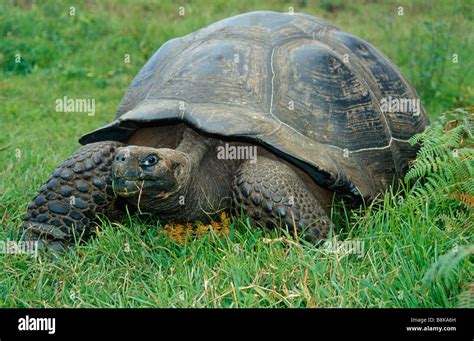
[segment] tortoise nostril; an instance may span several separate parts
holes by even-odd
[[[127,155],[122,154],[124,153],[119,153],[121,154],[116,155],[114,159],[117,162],[125,162],[127,159]]]

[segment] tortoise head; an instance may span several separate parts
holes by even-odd
[[[146,201],[151,198],[166,198],[177,192],[186,184],[190,177],[190,162],[185,153],[171,149],[165,148],[156,149],[149,147],[131,145],[124,147],[118,148],[115,155],[112,166],[112,176],[114,183],[114,190],[118,195],[128,198],[140,197]]]

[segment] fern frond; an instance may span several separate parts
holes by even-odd
[[[472,208],[472,196],[474,196],[474,134],[473,130],[474,122],[474,106],[463,109],[457,109],[444,114],[423,132],[414,136],[410,139],[410,143],[421,145],[417,154],[417,158],[411,163],[411,167],[405,177],[405,181],[415,181],[416,185],[412,189],[413,195],[421,199],[434,201],[445,200],[455,200],[467,206]]]
[[[427,271],[423,280],[423,285],[427,286],[436,281],[440,277],[444,279],[446,285],[448,285],[449,276],[450,272],[454,270],[463,259],[473,254],[474,254],[474,244],[469,245],[465,245],[456,247],[456,249],[450,252],[439,257],[437,261],[432,264],[431,268]]]

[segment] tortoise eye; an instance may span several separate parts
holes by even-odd
[[[140,162],[140,165],[143,166],[147,167],[155,165],[159,160],[159,157],[155,154],[151,154],[146,157]]]

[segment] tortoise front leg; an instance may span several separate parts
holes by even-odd
[[[319,201],[311,190],[299,176],[296,172],[283,162],[265,157],[259,157],[256,164],[249,161],[244,162],[239,169],[233,183],[233,196],[234,208],[238,214],[242,211],[256,223],[264,227],[269,228],[280,225],[287,228],[293,235],[295,230],[300,237],[304,237],[308,241],[314,243],[327,237],[330,224],[330,220]]]
[[[22,226],[23,238],[28,241],[38,241],[43,246],[58,250],[71,247],[76,239],[82,238],[86,239],[93,233],[92,224],[96,216],[100,213],[112,218],[119,213],[116,200],[113,194],[111,171],[111,166],[116,148],[125,145],[119,142],[107,141],[85,145],[81,147],[69,158],[56,168],[28,207]]]

